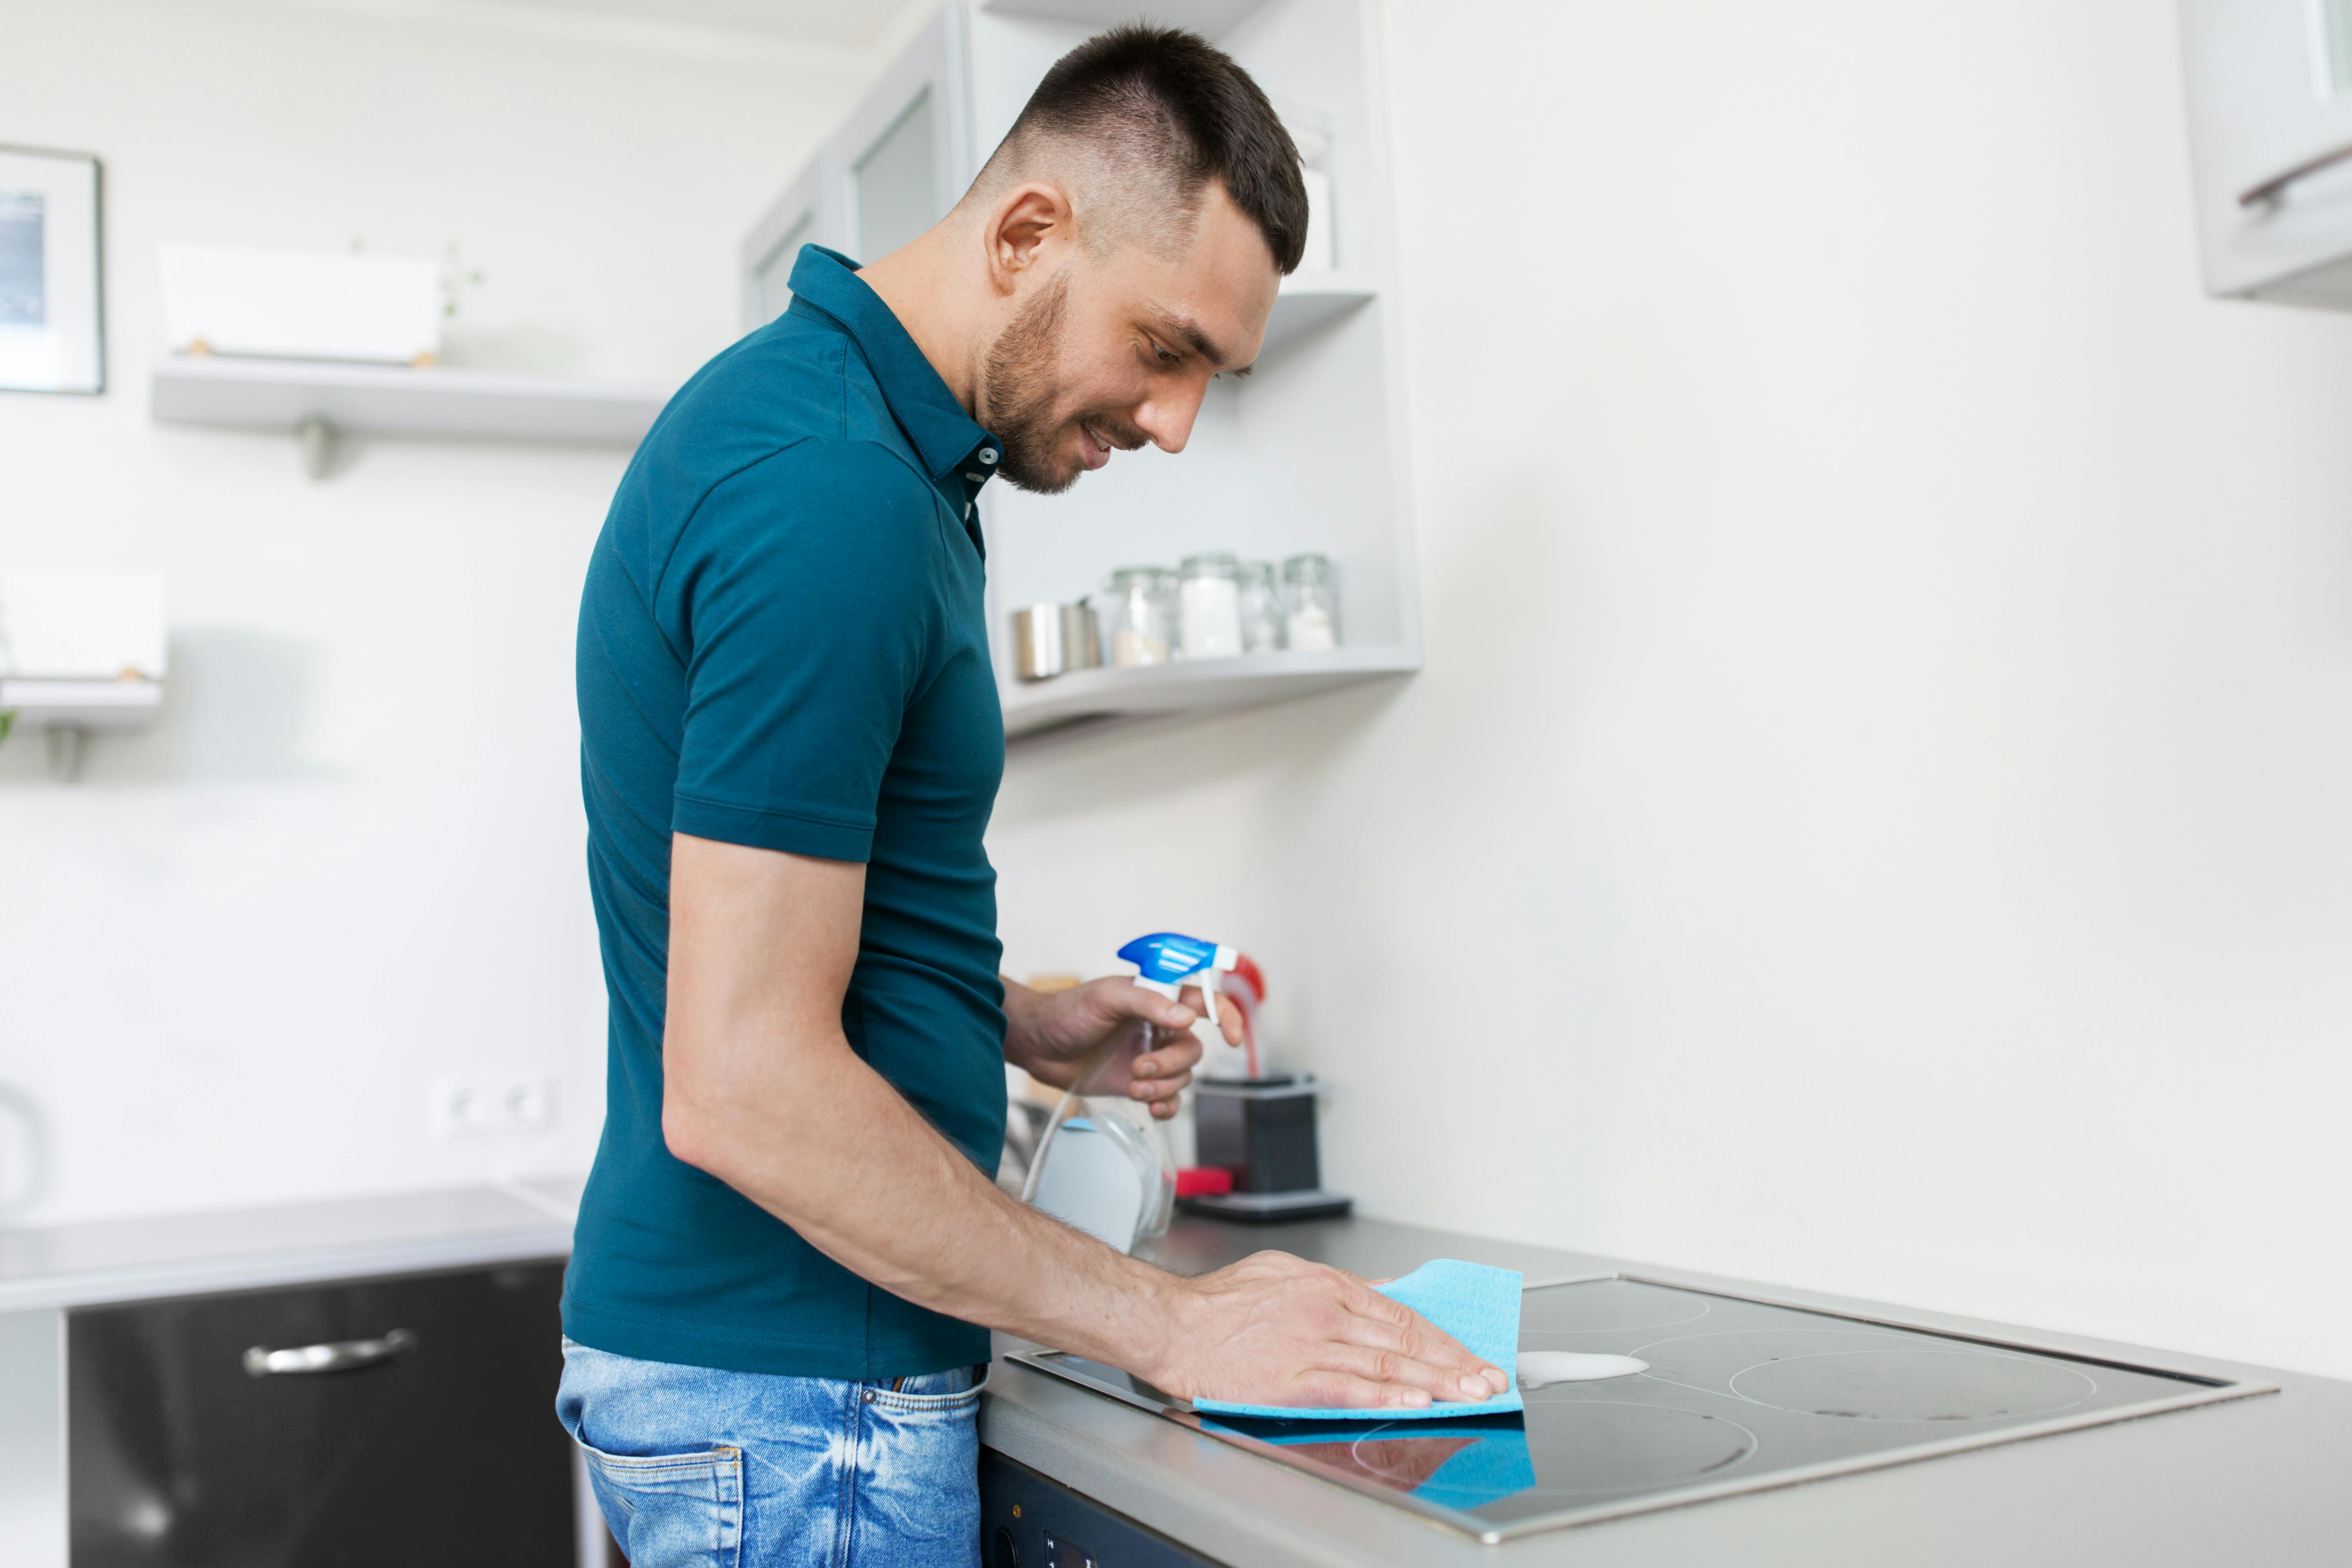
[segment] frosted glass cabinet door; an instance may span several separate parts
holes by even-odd
[[[860,263],[874,261],[923,233],[952,206],[970,179],[962,8],[948,5],[845,121],[833,142],[845,174],[845,205],[849,250]]]
[[[744,250],[744,326],[755,330],[780,316],[790,303],[789,276],[799,251],[805,243],[837,243],[822,229],[826,155],[821,152],[800,174],[746,240]]]
[[[2183,42],[2201,238],[2209,291],[2352,307],[2352,272],[2333,276],[2352,256],[2352,0],[2181,0]]]
[[[856,256],[862,262],[877,259],[922,234],[940,215],[938,205],[939,174],[934,151],[934,121],[931,95],[927,86],[851,172],[851,206],[856,216]]]

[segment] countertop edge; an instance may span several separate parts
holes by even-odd
[[[564,1257],[571,1251],[571,1229],[552,1223],[504,1231],[363,1243],[73,1272],[0,1283],[0,1312],[67,1309],[125,1301]]]

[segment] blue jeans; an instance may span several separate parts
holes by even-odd
[[[556,1413],[583,1450],[599,1507],[634,1568],[977,1568],[980,1560],[976,1415],[982,1387],[971,1367],[901,1379],[852,1382],[733,1372],[635,1360],[567,1341]]]

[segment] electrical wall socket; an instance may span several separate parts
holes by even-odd
[[[444,1139],[544,1130],[553,1122],[552,1083],[542,1077],[503,1075],[452,1075],[435,1078],[430,1088],[429,1122],[433,1136]]]

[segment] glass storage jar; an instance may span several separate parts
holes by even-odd
[[[1339,645],[1339,602],[1336,572],[1328,558],[1319,553],[1305,553],[1286,558],[1282,569],[1286,647],[1295,650],[1329,649]]]
[[[1180,595],[1180,628],[1182,655],[1187,660],[1235,657],[1243,652],[1240,560],[1233,552],[1220,552],[1196,553],[1182,560]]]
[[[1112,574],[1104,595],[1102,623],[1108,634],[1108,663],[1120,668],[1167,663],[1171,659],[1177,593],[1175,574],[1164,567],[1146,565],[1118,569]]]
[[[1275,566],[1271,562],[1253,561],[1241,563],[1240,603],[1243,650],[1247,653],[1271,651],[1282,647],[1282,612]]]

